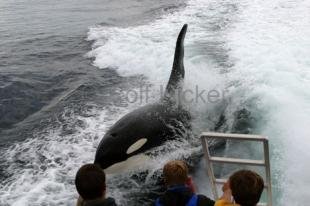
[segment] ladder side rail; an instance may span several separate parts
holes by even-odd
[[[213,166],[212,162],[210,160],[210,154],[208,144],[205,137],[203,136],[201,137],[203,149],[205,160],[206,165],[207,169],[207,175],[209,176],[210,180],[211,187],[214,198],[217,199],[219,198],[216,185],[216,179],[214,175]]]
[[[268,184],[267,190],[268,194],[267,196],[268,202],[268,206],[272,206],[272,196],[271,179],[270,163],[269,154],[269,145],[267,140],[265,141],[264,142],[264,153],[265,163],[266,167],[265,165],[266,181],[267,186]]]

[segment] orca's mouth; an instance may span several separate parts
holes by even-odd
[[[121,173],[125,172],[138,170],[139,168],[143,168],[146,164],[147,162],[151,161],[150,157],[144,154],[139,154],[131,157],[130,157],[124,161],[120,162],[118,162],[104,169],[105,173],[108,174],[112,174]]]
[[[113,155],[105,155],[99,156],[101,155],[96,155],[96,157],[94,163],[100,165],[101,168],[104,169],[105,169],[118,162],[121,162],[127,159],[127,155],[111,154]]]

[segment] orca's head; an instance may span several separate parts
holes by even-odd
[[[141,159],[141,154],[151,148],[156,147],[162,144],[167,140],[176,136],[175,129],[172,127],[181,127],[178,129],[184,129],[185,125],[181,124],[174,125],[176,116],[175,113],[180,112],[180,111],[175,112],[170,112],[173,110],[166,110],[166,105],[156,104],[153,105],[147,105],[132,112],[126,115],[114,124],[110,130],[103,137],[97,149],[95,157],[95,163],[100,165],[102,169],[114,169],[115,167],[108,168],[113,165],[119,167],[120,162],[121,163],[129,164],[127,160],[131,159],[139,154]],[[180,116],[185,117],[182,112]],[[144,160],[146,157],[143,157]],[[173,113],[173,115],[169,114]]]
[[[117,132],[109,132],[104,136],[99,145],[96,152],[95,161],[96,164],[99,164],[102,169],[106,169],[114,164],[119,163],[125,161],[132,156],[144,151],[149,148],[149,141],[147,137],[138,135],[142,133],[133,129],[129,133]]]

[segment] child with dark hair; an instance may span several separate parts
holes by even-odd
[[[113,198],[106,198],[106,191],[105,174],[103,170],[97,165],[93,164],[86,164],[79,169],[76,175],[75,182],[76,188],[80,196],[78,200],[77,206],[116,206],[116,204]]]
[[[163,169],[163,175],[165,183],[167,187],[167,190],[164,195],[157,199],[154,206],[214,206],[214,201],[210,200],[210,199],[203,195],[196,195],[194,192],[194,186],[191,179],[188,175],[188,168],[185,162],[178,160],[174,160],[176,161],[171,161],[166,164]]]
[[[224,193],[222,197],[217,201],[216,200],[215,206],[231,206],[235,205],[246,206],[255,206],[259,201],[264,188],[264,182],[261,176],[260,176],[255,172],[248,170],[241,170],[234,173],[224,185],[222,189]]]

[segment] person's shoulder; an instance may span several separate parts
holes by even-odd
[[[239,204],[235,204],[228,201],[224,199],[220,199],[216,201],[215,206],[241,206]]]
[[[117,206],[117,205],[114,198],[109,197],[105,199],[105,203],[104,206]]]
[[[214,200],[213,202],[213,200],[209,198],[204,195],[199,194],[197,195],[198,197],[198,206],[214,206],[215,202]]]

